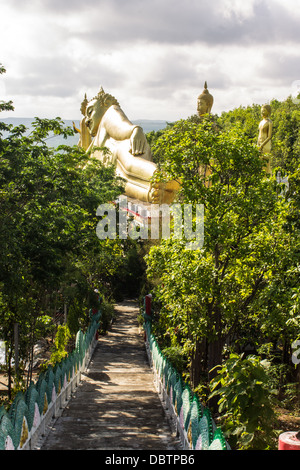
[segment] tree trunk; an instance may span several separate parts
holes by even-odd
[[[31,326],[30,339],[29,359],[28,369],[27,378],[27,387],[28,387],[32,379],[33,368],[34,356],[35,335],[35,329],[36,321],[36,317],[34,316],[33,322]]]
[[[12,367],[11,365],[13,353],[12,346],[9,350],[7,357],[7,364],[8,382],[8,396],[9,400],[11,399],[12,395]]]
[[[212,338],[209,342],[208,347],[208,374],[209,380],[216,376],[216,370],[212,371],[213,368],[218,365],[221,365],[222,361],[222,352],[224,344],[221,316],[221,309],[217,303],[213,309],[211,314],[210,321],[209,331],[213,332]]]
[[[190,379],[192,387],[195,388],[201,383],[202,379],[206,376],[207,366],[207,342],[206,337],[200,340],[196,339],[195,350],[191,361],[190,372]]]
[[[215,367],[222,364],[222,354],[224,343],[222,336],[219,331],[218,338],[208,344],[208,383],[217,376],[218,369]],[[220,397],[216,395],[209,400],[209,406],[213,413],[216,413],[218,410],[218,401]]]
[[[224,343],[224,341],[220,334],[219,334],[217,339],[213,341],[208,344],[208,372],[209,380],[213,379],[216,375],[217,374],[217,370],[216,369],[212,370],[214,368],[218,365],[222,365],[222,354]]]

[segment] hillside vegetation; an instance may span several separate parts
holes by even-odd
[[[205,403],[212,407],[233,447],[241,449],[269,449],[276,441],[274,430],[279,429],[275,411],[280,403],[298,414],[299,392],[299,361],[294,342],[300,338],[300,288],[299,284],[300,238],[300,175],[299,156],[300,134],[300,111],[298,105],[290,98],[282,102],[274,100],[272,106],[273,135],[271,156],[273,175],[268,177],[263,168],[263,161],[256,145],[260,119],[260,105],[241,107],[218,116],[214,115],[201,120],[196,116],[170,124],[166,130],[149,135],[155,160],[161,167],[161,179],[170,178],[181,181],[179,201],[183,203],[204,204],[204,243],[202,249],[187,250],[185,240],[162,240],[160,244],[152,247],[146,259],[148,279],[153,297],[153,328],[162,348]],[[288,189],[276,179],[279,173],[288,178]]]

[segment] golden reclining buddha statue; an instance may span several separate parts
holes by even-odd
[[[179,187],[177,181],[169,181],[165,183],[158,183],[154,182],[157,166],[152,160],[151,150],[142,128],[132,123],[127,117],[114,97],[104,91],[102,86],[97,95],[89,101],[85,100],[82,104],[81,111],[84,117],[81,123],[80,135],[79,145],[87,151],[91,151],[93,157],[97,158],[105,164],[113,164],[116,168],[116,174],[125,180],[125,192],[126,196],[148,203],[170,203],[174,200],[175,194]],[[92,138],[91,141],[84,134],[87,130]],[[90,142],[89,145],[84,146],[83,142]]]
[[[178,181],[155,182],[155,175],[158,169],[152,158],[151,150],[142,128],[132,123],[127,117],[114,97],[104,91],[102,86],[97,95],[88,102],[86,95],[81,105],[81,112],[83,116],[78,130],[73,122],[74,129],[81,135],[78,145],[105,164],[111,164],[115,165],[117,175],[125,179],[125,195],[133,199],[148,203],[169,204],[173,202],[180,186]],[[270,152],[272,129],[272,123],[269,117],[271,108],[265,105],[262,109],[263,120],[260,124],[260,133],[258,142],[263,158]],[[205,82],[203,92],[199,95],[197,105],[198,116],[202,120],[211,113],[214,99],[207,89],[207,82]],[[199,174],[204,180],[205,184],[211,185],[207,180],[211,173],[211,165],[202,165],[199,169]],[[268,158],[266,172],[271,173],[270,165]]]

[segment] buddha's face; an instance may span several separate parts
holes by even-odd
[[[197,105],[198,113],[201,115],[203,115],[209,112],[208,102],[207,104],[206,100],[199,98],[198,101],[198,107]]]
[[[88,103],[86,110],[86,125],[88,128],[91,135],[94,136],[96,135],[98,128],[104,113],[104,111],[100,105],[100,103],[95,99]]]
[[[261,115],[263,118],[267,118],[269,115],[270,114],[268,110],[265,106],[262,106],[261,111]]]

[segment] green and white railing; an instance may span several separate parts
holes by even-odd
[[[156,340],[151,331],[151,321],[144,315],[145,321],[144,325],[145,333],[145,341],[148,358],[154,374],[156,388],[162,403],[181,442],[183,449],[192,450],[231,450],[223,435],[221,429],[217,428],[209,410],[201,404],[197,396],[193,393],[188,385],[184,383],[181,377],[169,361],[162,353]]]
[[[52,419],[58,417],[67,404],[72,394],[79,385],[81,378],[81,374],[88,366],[92,355],[97,343],[96,334],[100,324],[101,311],[98,311],[91,319],[88,329],[84,334],[80,329],[76,337],[76,342],[74,350],[60,362],[53,367],[49,366],[45,372],[40,374],[36,383],[32,383],[25,393],[19,392],[16,396],[8,412],[2,405],[0,408],[0,450],[26,450],[35,449],[41,439],[45,434],[48,426]]]

